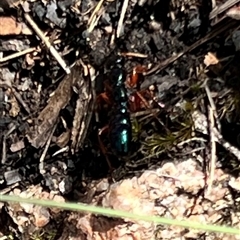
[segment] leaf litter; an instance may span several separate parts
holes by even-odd
[[[75,201],[138,213],[168,217],[176,219],[239,227],[238,209],[239,175],[239,55],[237,10],[239,1],[204,1],[199,2],[175,0],[169,1],[67,1],[47,2],[37,1],[3,1],[0,5],[5,16],[1,16],[0,35],[0,91],[1,165],[0,172],[1,192],[43,199],[53,199],[57,201]],[[162,226],[126,219],[115,219],[34,206],[9,203],[2,205],[1,218],[9,219],[9,227],[0,227],[1,236],[13,236],[17,239],[231,239],[226,235],[195,230],[187,230],[174,226]],[[132,74],[143,81],[134,89],[128,89],[133,111],[131,115],[134,130],[134,140],[131,152],[126,160],[114,155],[109,147],[108,134],[104,135],[103,142],[107,148],[107,154],[113,168],[111,173],[101,150],[97,135],[99,128],[106,126],[111,113],[105,103],[98,107],[98,89],[106,77],[108,63],[116,52],[122,54],[126,61],[124,67],[130,80]],[[132,70],[138,65],[148,69],[142,73]],[[238,235],[230,238],[239,239]]]

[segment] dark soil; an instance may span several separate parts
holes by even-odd
[[[189,140],[195,137],[205,139],[210,145],[196,153],[204,159],[201,167],[206,169],[211,155],[210,137],[212,129],[209,127],[206,132],[198,130],[192,116],[195,111],[203,113],[209,121],[209,109],[216,106],[214,123],[224,140],[234,147],[240,148],[239,136],[240,132],[240,55],[238,21],[226,16],[229,6],[225,11],[213,15],[212,1],[206,0],[197,1],[183,0],[161,0],[129,1],[119,36],[116,36],[124,1],[105,1],[95,16],[95,23],[89,21],[98,1],[87,0],[79,1],[26,1],[21,4],[16,1],[5,0],[1,2],[0,24],[0,151],[1,155],[0,176],[0,191],[7,194],[17,188],[22,192],[34,186],[41,186],[43,192],[52,192],[70,201],[78,201],[88,190],[88,186],[92,181],[107,178],[111,181],[117,181],[139,175],[146,170],[159,168],[164,161],[185,160],[190,156],[181,154],[203,147],[200,143]],[[111,72],[109,66],[120,53],[124,56],[125,61],[123,69],[127,74],[126,81],[134,76],[140,81],[133,87],[126,85],[131,115],[133,137],[129,154],[124,157],[116,154],[110,143],[108,129],[99,137],[107,152],[103,153],[98,137],[98,131],[109,124],[113,107],[99,96],[106,90],[106,80]],[[239,177],[239,158],[222,143],[217,142],[217,167],[234,176]],[[67,74],[37,35],[25,17],[25,12],[29,14],[48,40],[71,69],[71,73]],[[9,228],[3,227],[5,220],[0,219],[0,231],[5,236],[11,235],[15,239],[28,239],[33,236],[34,228],[23,236],[20,230],[12,230],[15,224],[3,204],[2,210],[3,218],[9,219]],[[30,29],[32,33],[26,34],[10,27],[11,33],[1,33],[6,27],[3,17],[12,17],[17,24],[26,24],[23,28]],[[47,225],[51,229],[60,229],[65,217],[64,214],[55,214]],[[1,59],[31,48],[37,48],[25,54],[2,61]],[[210,51],[215,57],[216,63],[211,62],[206,66],[206,56]],[[133,75],[133,69],[140,65],[143,71]],[[206,92],[206,84],[211,92],[210,99]],[[217,1],[217,7],[223,6],[224,2]],[[59,235],[51,239],[59,239]]]

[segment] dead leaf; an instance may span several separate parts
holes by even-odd
[[[206,56],[205,54],[204,63],[207,67],[211,65],[215,65],[219,63],[219,61],[215,55],[213,53],[209,52],[208,53]]]
[[[79,76],[82,68],[77,68],[74,72],[72,68],[72,73],[66,76],[59,85],[54,94],[50,98],[46,107],[41,111],[39,115],[35,121],[35,126],[31,129],[27,135],[27,137],[32,146],[36,148],[43,147],[50,135],[53,127],[56,123],[59,115],[60,110],[64,108],[68,103],[72,95],[72,89],[73,83],[79,80]]]
[[[75,113],[73,123],[73,127],[71,131],[71,150],[73,154],[75,151],[83,146],[83,142],[85,139],[90,122],[93,110],[93,102],[94,104],[93,98],[91,94],[92,91],[90,85],[90,81],[87,81],[82,78],[79,78],[79,82],[78,87],[79,97],[76,104]]]

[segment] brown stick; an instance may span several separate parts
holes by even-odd
[[[227,22],[224,26],[220,25],[215,29],[204,37],[199,40],[190,46],[188,47],[183,51],[179,53],[175,56],[173,56],[169,58],[164,61],[159,63],[151,69],[145,73],[142,74],[147,75],[151,75],[151,74],[156,72],[157,73],[162,70],[164,69],[172,63],[174,62],[185,54],[189,52],[190,52],[198,47],[203,44],[215,37],[221,33],[225,31],[231,27],[232,27],[237,23],[234,21],[229,20],[231,21]]]

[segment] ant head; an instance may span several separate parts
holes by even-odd
[[[121,64],[123,66],[125,61],[124,57],[120,55],[117,55],[115,62],[115,64]]]
[[[107,70],[111,69],[113,68],[117,66],[117,65],[120,66],[124,66],[125,59],[124,58],[124,57],[119,54],[113,54],[108,60],[105,64],[106,71]]]

